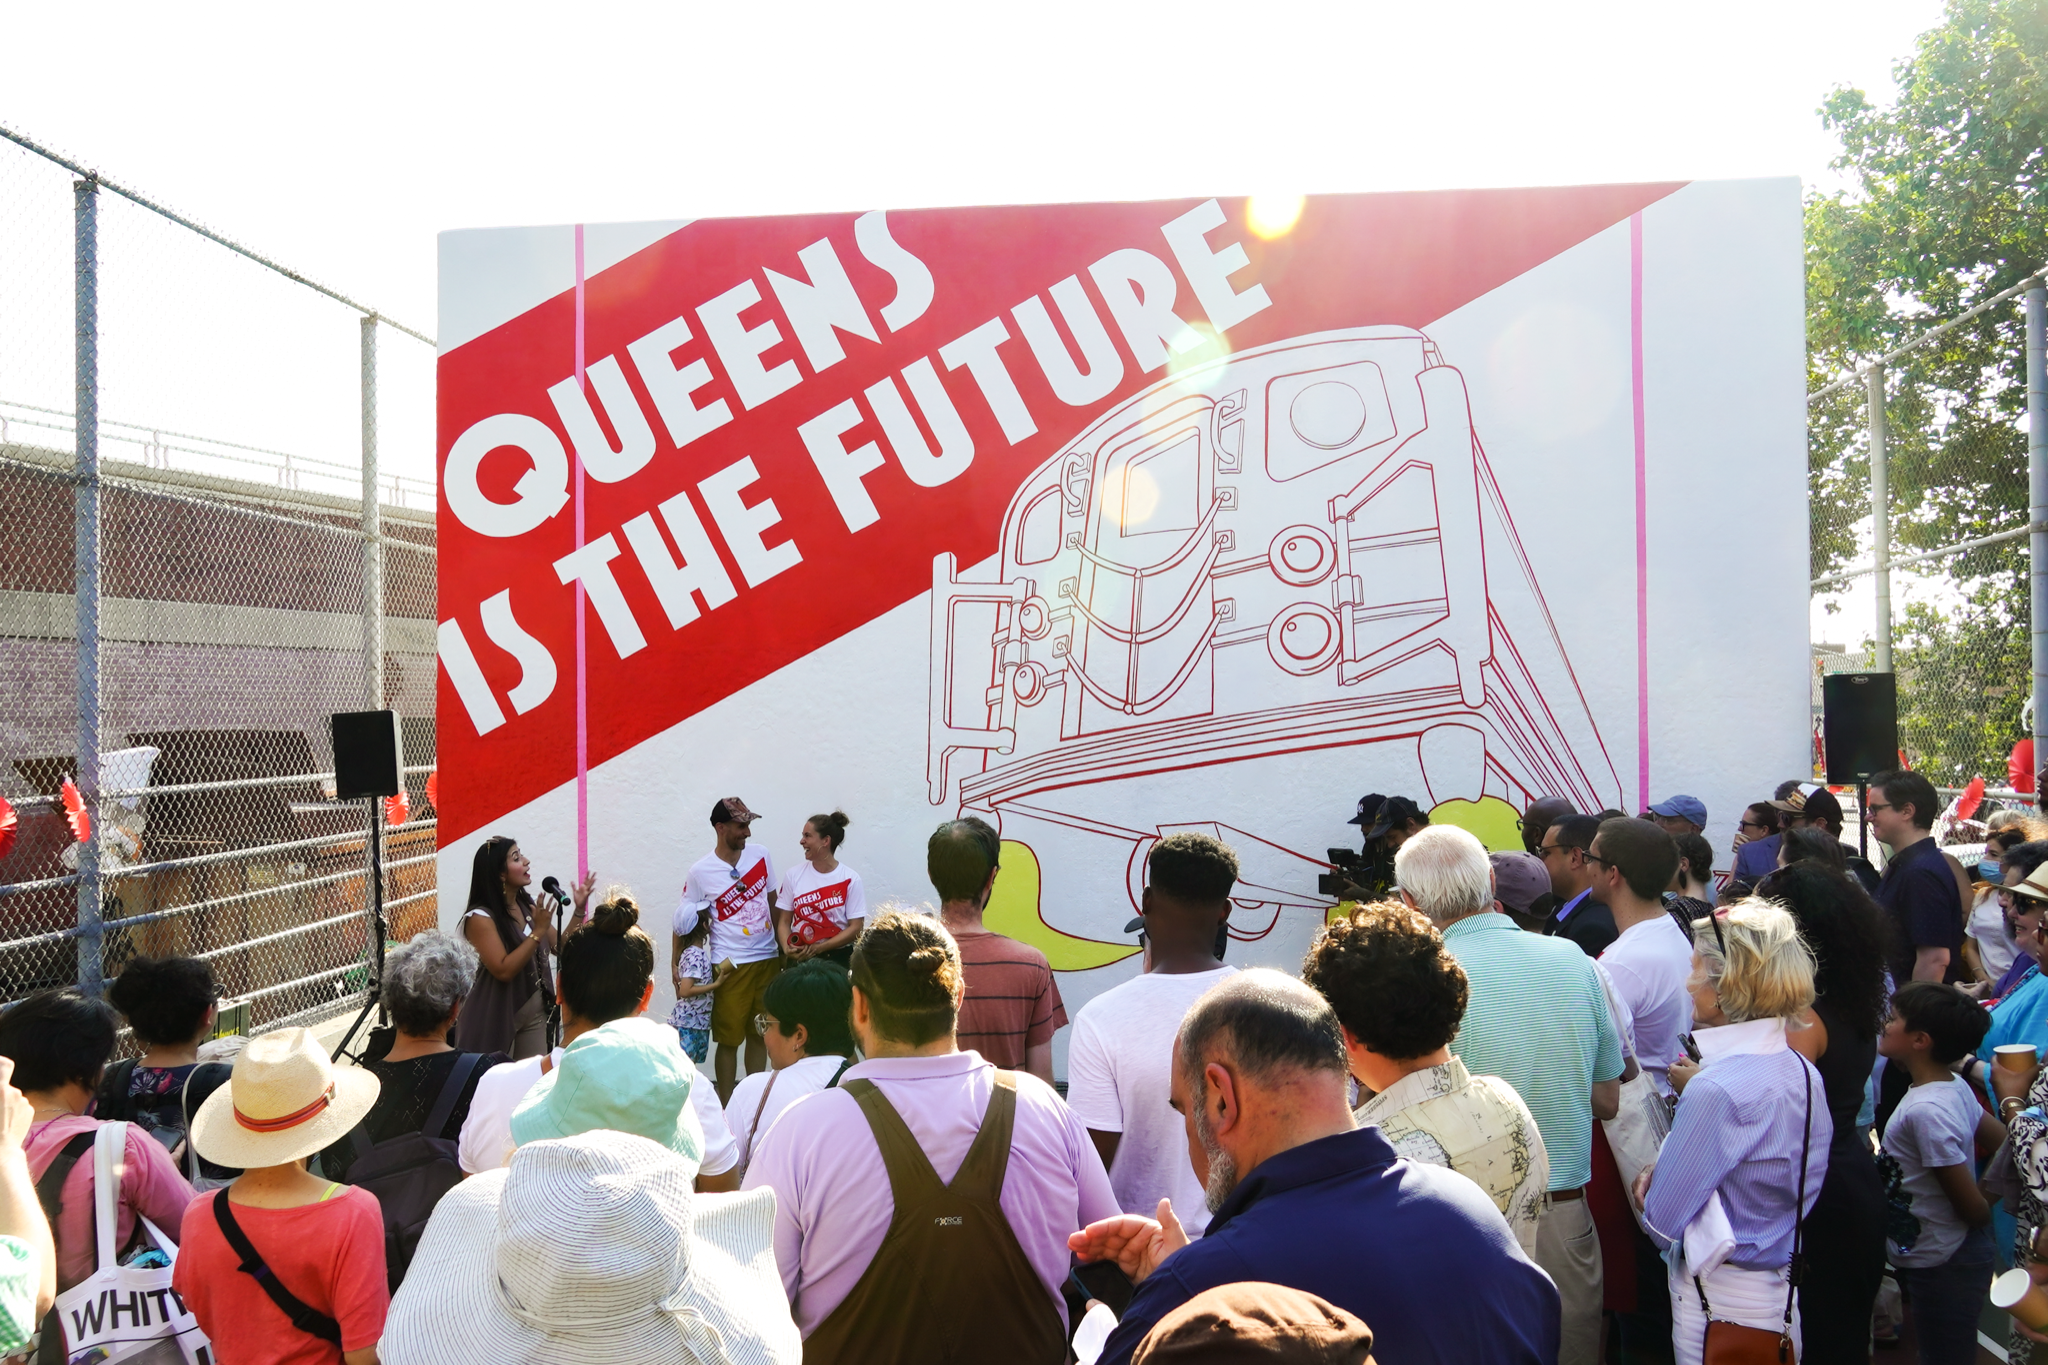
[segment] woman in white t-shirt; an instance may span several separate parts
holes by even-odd
[[[775,902],[775,929],[784,953],[793,964],[822,957],[850,969],[851,949],[865,922],[865,899],[860,875],[835,857],[850,820],[842,811],[815,815],[805,822],[800,842],[805,861],[793,865],[783,877]]]
[[[835,964],[813,961],[780,973],[765,989],[756,1025],[765,1041],[771,1069],[764,1073],[750,1073],[738,1083],[725,1107],[725,1117],[739,1147],[742,1172],[759,1138],[792,1102],[829,1087],[851,1063],[856,1049],[849,1022],[852,1000],[850,977]]]

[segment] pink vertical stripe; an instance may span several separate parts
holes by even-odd
[[[1630,217],[1630,307],[1635,487],[1638,721],[1638,810],[1647,809],[1652,800],[1650,788],[1650,742],[1647,478],[1643,324],[1643,218],[1640,211]]]
[[[589,854],[587,700],[586,675],[586,620],[584,588],[580,578],[575,586],[574,604],[575,630],[576,780],[576,874],[579,881],[588,875]],[[585,385],[585,275],[584,228],[579,222],[574,229],[574,378],[580,390]],[[574,544],[579,550],[585,543],[584,510],[584,470],[579,457],[574,464]]]

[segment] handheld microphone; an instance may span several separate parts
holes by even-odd
[[[552,876],[544,877],[541,883],[543,891],[552,897],[560,904],[568,904],[569,898],[556,878]]]

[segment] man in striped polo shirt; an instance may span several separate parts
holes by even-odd
[[[965,990],[958,1017],[957,1040],[961,1051],[971,1050],[1001,1069],[1024,1070],[1052,1084],[1052,1037],[1068,1020],[1047,959],[1040,949],[985,929],[982,916],[999,870],[1000,836],[990,824],[969,816],[940,826],[928,843],[928,874],[941,903],[941,920],[957,942],[962,962]]]
[[[1546,1206],[1538,1221],[1535,1259],[1556,1283],[1564,1308],[1559,1365],[1596,1365],[1600,1357],[1603,1276],[1598,1237],[1584,1196],[1590,1173],[1591,1122],[1616,1115],[1624,1063],[1619,1036],[1593,961],[1568,940],[1524,932],[1498,910],[1488,854],[1473,834],[1438,824],[1406,841],[1395,860],[1402,900],[1431,918],[1470,982],[1468,1007],[1451,1049],[1471,1074],[1499,1077],[1515,1089],[1535,1118],[1551,1166]]]

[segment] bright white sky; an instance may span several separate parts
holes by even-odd
[[[1940,15],[1939,0],[1631,0],[1301,3],[916,3],[405,5],[368,1],[342,9],[275,5],[143,6],[14,6],[0,120],[421,329],[435,329],[435,233],[443,228],[1005,201],[1082,200],[1264,191],[1325,192],[1794,174],[1827,185],[1833,146],[1814,109],[1837,83],[1890,98],[1890,67]],[[151,346],[110,360],[106,414],[353,460],[353,329],[270,302],[246,316],[291,316],[269,345],[250,346],[267,328],[206,318],[207,268],[159,245],[146,291],[161,314]],[[385,463],[431,475],[430,362],[421,346],[386,344]],[[59,346],[0,335],[0,399],[19,398],[29,369],[69,387]],[[52,288],[37,288],[53,328],[68,321],[68,193],[53,196]],[[0,237],[52,215],[14,195],[0,173]],[[236,404],[220,402],[221,356],[242,376]],[[298,384],[308,395],[277,405],[263,394]]]

